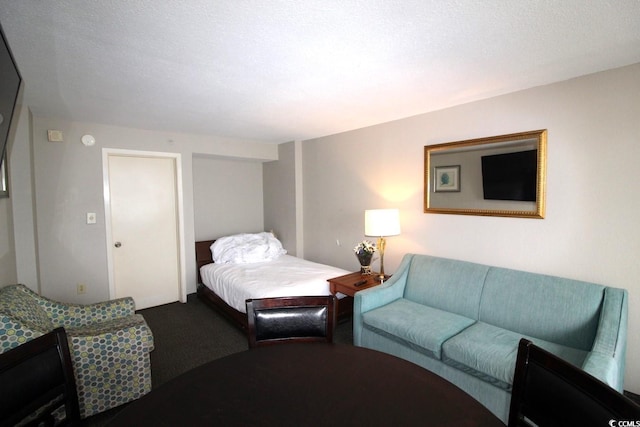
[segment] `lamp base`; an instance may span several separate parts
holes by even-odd
[[[383,283],[385,279],[386,281],[384,270],[384,255],[386,243],[385,237],[381,236],[378,239],[378,250],[380,257],[380,271],[378,277],[377,277],[380,281],[380,283]]]
[[[391,276],[389,275],[378,273],[376,273],[375,276],[376,281],[377,281],[382,284],[383,283],[387,281]]]

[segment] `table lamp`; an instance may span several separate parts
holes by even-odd
[[[385,239],[386,236],[392,236],[400,234],[399,209],[374,209],[372,210],[365,210],[365,236],[378,237],[377,244],[377,249],[380,254],[380,273],[379,277],[382,282],[385,279],[384,266],[384,254],[386,242]]]

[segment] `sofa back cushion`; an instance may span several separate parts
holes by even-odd
[[[409,269],[404,296],[408,300],[477,320],[481,296],[486,275],[490,267],[483,265],[468,262],[422,255],[415,255],[412,260]]]
[[[568,279],[501,268],[492,267],[487,275],[480,307],[479,320],[505,329],[559,344],[583,350],[590,351],[594,341],[598,325],[605,287],[600,285]]]

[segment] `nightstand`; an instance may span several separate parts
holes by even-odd
[[[369,275],[363,275],[359,272],[355,272],[349,274],[328,279],[330,286],[330,291],[332,294],[341,293],[353,297],[358,291],[376,286],[381,284],[377,273]],[[364,281],[366,282],[364,284],[357,286],[354,284]],[[390,276],[386,276],[387,280]]]

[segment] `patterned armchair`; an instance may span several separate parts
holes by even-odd
[[[77,386],[81,417],[84,418],[138,398],[151,390],[151,378],[150,353],[154,347],[152,332],[141,315],[136,314],[133,299],[127,298],[86,305],[60,303],[40,296],[23,285],[11,285],[0,289],[0,354],[25,342],[51,331],[61,325],[67,332]]]

